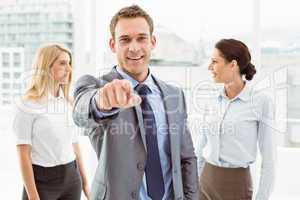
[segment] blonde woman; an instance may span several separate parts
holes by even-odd
[[[21,172],[25,186],[22,198],[24,200],[56,200],[60,199],[67,200],[80,200],[82,188],[88,200],[89,198],[89,188],[81,156],[80,149],[78,142],[78,135],[71,123],[72,119],[70,114],[72,101],[69,96],[69,92],[72,75],[72,57],[70,51],[66,48],[57,44],[52,44],[44,47],[38,51],[30,84],[23,97],[16,102],[16,114],[13,127],[16,138],[17,150],[19,157]]]

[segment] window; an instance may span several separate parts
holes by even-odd
[[[71,23],[67,23],[67,28],[71,29],[73,26],[73,24]]]
[[[20,53],[13,53],[13,59],[14,67],[20,67],[21,63],[21,57]]]
[[[3,106],[8,105],[12,104],[11,103],[11,101],[7,100],[3,100],[2,103]]]
[[[67,38],[68,40],[72,40],[73,38],[72,34],[71,33],[67,33]]]
[[[17,72],[14,73],[14,78],[17,79],[19,79],[21,77],[21,73]]]
[[[5,37],[3,33],[2,35],[0,32],[0,42],[3,42]],[[2,29],[3,30],[2,26],[0,24],[0,31]]]
[[[3,79],[9,79],[10,77],[10,73],[6,72],[3,72],[2,75]]]
[[[268,0],[264,1],[261,1],[261,23],[262,35],[261,72],[271,80],[271,84],[274,89],[274,94],[276,106],[276,118],[279,129],[285,139],[279,142],[281,146],[296,146],[300,147],[300,136],[299,131],[295,132],[289,127],[291,126],[300,128],[300,115],[294,113],[300,113],[300,107],[298,101],[300,100],[300,96],[299,92],[293,92],[300,89],[300,81],[299,77],[300,71],[300,40],[299,36],[300,32],[300,22],[295,19],[300,17],[300,13],[296,11],[300,3],[290,0],[279,0],[275,1]],[[270,4],[272,4],[273,9],[269,9]],[[289,12],[283,12],[283,7]]]
[[[10,89],[10,84],[8,83],[2,83],[2,89]]]
[[[13,89],[21,89],[22,85],[17,83],[14,83],[13,85]]]
[[[5,62],[9,62],[9,53],[5,52],[3,52],[2,55],[2,60]]]
[[[2,55],[2,63],[3,67],[8,67],[9,65],[9,61],[10,57],[9,53],[5,52],[3,52]]]
[[[3,99],[7,99],[10,98],[10,94],[8,93],[2,93],[2,95]]]
[[[8,36],[8,40],[15,41],[16,39],[16,34],[9,34]]]
[[[46,12],[43,16],[44,21],[48,21],[49,19],[49,14],[47,13]]]

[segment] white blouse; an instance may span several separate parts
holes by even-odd
[[[205,161],[218,166],[232,168],[243,167],[245,168],[256,161],[257,150],[259,149],[262,159],[260,182],[256,197],[257,200],[265,200],[269,199],[273,186],[275,174],[276,152],[276,130],[274,114],[274,107],[272,99],[265,93],[259,92],[255,92],[246,84],[241,93],[231,100],[225,94],[224,89],[216,96],[215,101],[211,101],[211,108],[215,112],[205,115],[205,122],[201,130],[198,146],[198,163],[199,173],[201,174],[203,167]]]
[[[50,167],[65,164],[75,160],[75,155],[72,144],[78,142],[78,130],[73,122],[71,113],[72,109],[71,105],[64,98],[61,91],[60,96],[56,97],[49,95],[48,100],[41,102],[26,101],[19,99],[16,103],[16,111],[13,125],[13,129],[17,145],[22,144],[29,144],[32,148],[31,155],[33,164],[39,165],[45,167]]]

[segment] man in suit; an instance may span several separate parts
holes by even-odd
[[[116,54],[118,62],[111,72],[97,79],[89,75],[85,75],[78,80],[75,89],[75,102],[73,114],[74,121],[78,126],[85,127],[85,132],[89,137],[98,157],[98,165],[92,187],[91,196],[92,200],[98,199],[121,200],[137,199],[146,200],[163,200],[176,199],[198,200],[198,187],[197,162],[190,133],[186,125],[187,118],[185,101],[183,91],[162,81],[152,74],[149,68],[151,50],[155,47],[156,41],[153,31],[153,22],[150,16],[136,4],[122,9],[112,18],[110,26],[111,36],[109,44],[112,51]]]

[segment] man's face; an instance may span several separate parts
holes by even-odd
[[[121,18],[118,22],[115,28],[115,38],[110,39],[110,48],[117,56],[119,66],[126,72],[134,78],[140,81],[144,81],[140,79],[146,78],[148,71],[148,67],[150,59],[151,51],[155,46],[156,42],[155,37],[150,34],[150,29],[148,24],[146,20],[141,17],[137,18]]]

